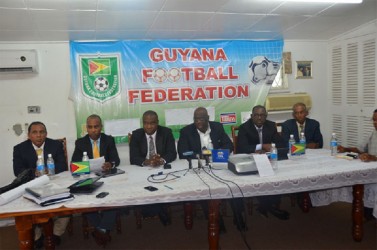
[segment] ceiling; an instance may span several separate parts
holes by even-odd
[[[0,0],[0,42],[92,40],[163,39],[260,39],[313,40],[328,40],[371,21],[377,19],[377,0],[363,0],[363,4],[300,3],[275,0]]]

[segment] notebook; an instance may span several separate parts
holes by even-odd
[[[72,162],[70,165],[70,167],[72,175],[78,175],[89,174],[90,172],[90,165],[88,161],[84,161],[80,162]]]
[[[125,171],[117,168],[114,168],[109,171],[98,171],[94,173],[98,176],[105,177],[103,178],[108,177],[116,175],[123,174],[125,173]]]
[[[101,182],[97,181],[102,177],[90,177],[92,178],[88,178],[80,180],[68,187],[69,188],[71,193],[91,193],[104,184]]]

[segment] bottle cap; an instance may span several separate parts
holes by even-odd
[[[83,155],[87,155],[87,152],[83,152]]]
[[[276,146],[275,143],[272,143],[271,146],[274,147]]]
[[[38,155],[38,159],[41,159],[42,157],[42,155]]]
[[[52,157],[52,154],[48,154],[48,157]]]
[[[292,134],[290,134],[290,137],[293,138],[295,136]]]

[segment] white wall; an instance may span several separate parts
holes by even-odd
[[[38,50],[39,73],[35,75],[24,75],[20,74],[16,76],[0,75],[1,90],[0,95],[0,117],[2,121],[0,125],[0,135],[2,139],[0,154],[0,168],[2,173],[0,177],[0,186],[6,185],[14,178],[13,174],[12,161],[13,146],[26,139],[26,130],[21,136],[17,136],[12,129],[13,125],[19,123],[23,124],[38,120],[46,124],[49,138],[67,137],[69,158],[73,152],[76,133],[73,102],[68,99],[71,84],[70,73],[69,43],[38,43],[18,44],[0,44],[0,49],[34,49]],[[325,140],[328,136],[326,114],[328,97],[326,93],[327,65],[326,42],[318,42],[286,41],[284,51],[292,52],[293,68],[296,60],[308,60],[313,61],[313,80],[295,79],[295,69],[289,77],[290,88],[291,92],[308,92],[313,98],[313,107],[311,111],[311,117],[320,121]],[[118,148],[120,156],[122,162],[128,163],[128,145],[120,145]],[[26,108],[31,105],[41,106],[41,114],[28,114]],[[288,113],[286,119],[292,116]],[[269,119],[274,120],[273,114]]]

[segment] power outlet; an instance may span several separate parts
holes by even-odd
[[[40,106],[29,106],[27,107],[28,113],[41,113],[41,109]]]

